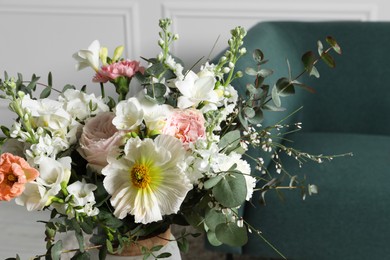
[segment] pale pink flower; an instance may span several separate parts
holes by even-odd
[[[23,158],[14,155],[10,153],[2,153],[0,161],[0,200],[5,200],[9,201],[13,198],[17,197],[23,192],[25,188],[25,184],[34,180],[39,176],[39,172],[34,168],[29,165]]]
[[[205,120],[203,114],[199,110],[191,109],[185,110],[178,110],[174,111],[168,119],[162,131],[162,134],[170,135],[180,139],[183,144],[187,148],[189,144],[194,142],[200,138],[204,138],[206,134],[205,133]]]
[[[103,112],[88,120],[83,128],[80,140],[80,149],[78,150],[84,159],[85,158],[88,162],[89,166],[99,172],[101,171],[101,169],[107,165],[107,156],[111,149],[120,145],[122,140],[122,132],[118,131],[116,127],[112,124],[112,120],[115,116],[115,114],[111,112]]]
[[[118,77],[123,76],[130,78],[133,77],[139,70],[142,74],[144,71],[144,67],[140,66],[140,64],[138,61],[124,60],[118,62],[102,66],[100,70],[98,70],[94,78],[93,79],[94,82],[100,82],[104,83],[110,80],[114,80]]]

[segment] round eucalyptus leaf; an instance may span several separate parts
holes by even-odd
[[[206,213],[205,218],[205,223],[209,229],[209,230],[214,231],[215,231],[215,228],[220,224],[226,222],[226,217],[222,214],[223,213],[215,210],[216,209],[211,209]]]
[[[245,115],[249,118],[253,118],[255,115],[256,114],[254,109],[251,107],[245,107],[244,110]]]
[[[238,227],[236,223],[235,223],[229,222],[231,223],[222,223],[217,226],[215,231],[216,237],[218,240],[225,244],[232,246],[241,246],[246,244],[248,240],[247,231],[246,227]]]
[[[222,242],[217,239],[215,232],[214,232],[210,230],[207,233],[207,238],[209,242],[212,246],[218,246],[222,245]]]
[[[215,199],[225,207],[231,208],[239,206],[245,201],[247,192],[245,177],[239,173],[230,173],[225,176],[212,190]]]

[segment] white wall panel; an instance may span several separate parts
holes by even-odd
[[[330,0],[326,2],[303,0],[292,2],[288,0],[275,0],[271,2],[259,0],[213,0],[107,0],[0,0],[0,76],[5,69],[11,75],[21,72],[27,77],[33,73],[42,76],[42,83],[46,82],[47,72],[52,71],[55,85],[60,88],[67,83],[79,86],[87,83],[91,91],[97,86],[91,83],[92,71],[88,69],[77,73],[74,69],[74,61],[71,56],[78,49],[85,48],[95,39],[99,39],[101,43],[112,51],[118,45],[125,44],[126,56],[138,60],[140,56],[153,57],[159,51],[156,43],[158,39],[158,19],[162,17],[171,17],[174,22],[172,30],[180,35],[180,39],[173,47],[173,52],[182,58],[189,69],[200,57],[206,59],[209,54],[213,57],[227,46],[226,41],[230,36],[228,31],[238,25],[248,28],[260,21],[273,20],[359,20],[363,21],[390,20],[390,3],[386,0],[373,0],[369,2],[362,0]],[[0,122],[9,124],[10,120],[8,113]],[[0,99],[0,113],[7,107]],[[216,48],[210,53],[216,40]]]

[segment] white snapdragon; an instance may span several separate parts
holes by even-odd
[[[178,79],[182,80],[184,77],[183,73],[183,69],[184,69],[182,65],[174,60],[174,58],[170,55],[169,54],[166,58],[165,63],[175,74],[177,79]]]
[[[93,94],[87,94],[78,90],[68,89],[60,96],[59,96],[58,100],[63,103],[63,107],[73,118],[77,118],[79,120],[84,120],[89,117],[97,114],[103,112],[109,111],[109,107],[104,103],[101,97],[97,97]]]
[[[69,143],[65,140],[61,138],[55,136],[53,137],[48,134],[42,134],[38,139],[38,143],[34,144],[31,145],[26,151],[26,155],[29,162],[29,163],[34,164],[38,164],[40,163],[40,159],[43,158],[48,157],[55,158],[59,152],[64,151],[69,148]]]

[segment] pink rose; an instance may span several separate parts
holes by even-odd
[[[87,159],[89,166],[100,173],[101,169],[107,165],[107,156],[113,147],[117,147],[122,144],[122,132],[118,131],[114,125],[112,124],[112,120],[115,116],[115,114],[111,112],[102,112],[94,117],[87,120],[85,125],[83,128],[80,140],[80,149],[78,150],[83,158]]]
[[[140,71],[142,74],[144,71],[144,67],[140,66],[138,61],[124,60],[115,63],[103,66],[101,68],[97,73],[93,79],[94,82],[100,82],[104,83],[110,80],[114,80],[118,77],[123,76],[130,78],[134,76],[136,72]]]
[[[10,153],[2,153],[0,161],[0,200],[5,200],[9,201],[13,198],[17,197],[23,192],[25,188],[25,184],[34,180],[39,176],[39,172],[34,168],[32,168],[23,158],[14,155]]]
[[[200,111],[193,109],[188,109],[186,110],[178,110],[174,111],[170,117],[168,118],[166,123],[162,131],[162,134],[170,135],[175,137],[181,140],[181,141],[187,149],[189,144],[195,142],[197,139],[205,137],[205,120],[203,115]]]

